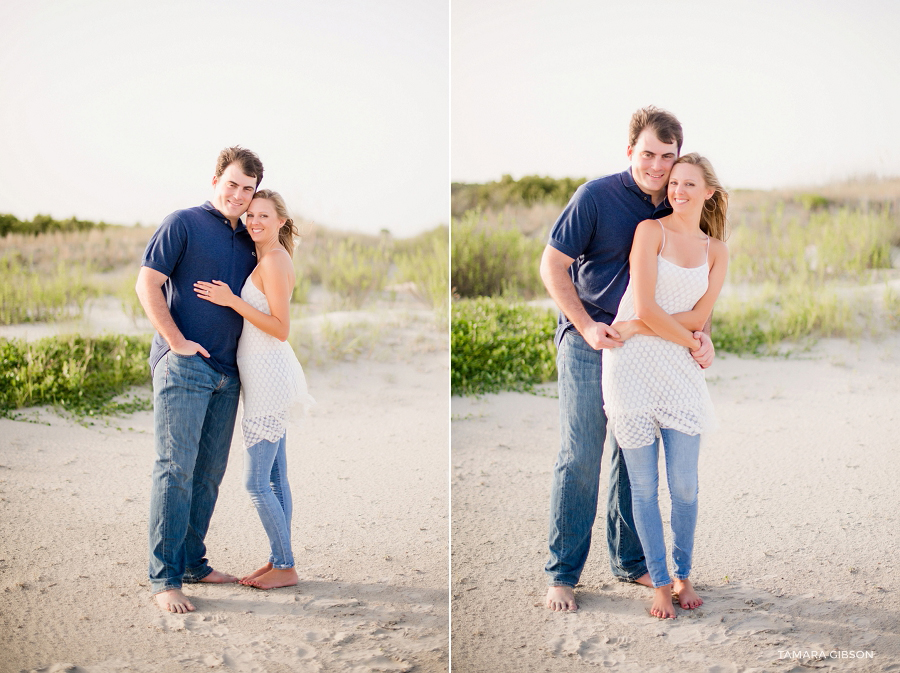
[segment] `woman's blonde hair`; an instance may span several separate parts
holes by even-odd
[[[700,226],[702,231],[712,237],[724,241],[726,234],[726,230],[728,199],[728,194],[721,185],[709,160],[696,153],[689,153],[678,158],[673,166],[682,163],[689,164],[699,167],[703,174],[704,180],[707,186],[715,190],[713,195],[705,201],[702,211]]]
[[[279,241],[292,257],[295,245],[295,239],[299,236],[299,232],[288,212],[285,202],[279,193],[268,189],[264,189],[256,192],[253,197],[255,199],[259,198],[269,200],[274,206],[279,219],[285,219],[285,223],[281,227],[278,234]]]

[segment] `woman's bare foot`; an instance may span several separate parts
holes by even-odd
[[[273,568],[272,563],[268,562],[265,565],[251,573],[243,577],[238,581],[243,584],[248,580],[251,580],[264,574]]]
[[[689,579],[681,580],[674,580],[674,592],[677,594],[680,606],[684,609],[694,609],[703,604],[703,601],[696,592]]]
[[[281,569],[273,568],[255,578],[244,581],[240,583],[260,589],[270,589],[291,586],[298,584],[298,577],[294,568]]]
[[[196,610],[193,605],[183,593],[180,589],[172,589],[155,594],[154,598],[158,606],[165,611],[182,614]]]
[[[213,571],[199,581],[199,582],[206,583],[230,583],[237,582],[239,579],[231,575],[215,570],[211,570]]]
[[[549,586],[546,598],[546,607],[553,611],[577,611],[578,607],[575,600],[574,591],[573,587],[563,586]]]
[[[675,618],[676,616],[674,606],[672,600],[672,585],[670,584],[655,589],[654,599],[650,611],[651,615],[662,619]]]
[[[633,580],[631,580],[635,583],[651,588],[653,588],[652,581],[651,581],[649,573],[645,573],[644,575]]]

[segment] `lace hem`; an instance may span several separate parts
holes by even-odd
[[[696,409],[681,407],[657,407],[647,409],[620,411],[607,411],[608,427],[613,434],[619,446],[624,449],[642,448],[654,442],[660,435],[659,428],[668,428],[690,435],[704,434],[713,430],[717,424],[712,408],[700,411]]]

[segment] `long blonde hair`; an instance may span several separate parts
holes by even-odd
[[[268,189],[264,189],[256,192],[253,197],[254,199],[259,198],[269,200],[274,206],[279,219],[285,219],[285,223],[280,227],[278,235],[279,241],[292,257],[295,245],[295,239],[299,236],[299,232],[288,212],[285,202],[279,193]]]
[[[700,168],[707,186],[715,190],[713,195],[705,201],[702,209],[700,227],[703,232],[712,237],[724,241],[726,236],[726,231],[728,200],[728,194],[721,185],[709,160],[697,153],[689,153],[678,158],[673,166],[682,163],[694,165]]]

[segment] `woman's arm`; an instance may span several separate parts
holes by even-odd
[[[657,259],[662,239],[662,233],[656,222],[645,220],[637,226],[629,260],[634,300],[635,314],[660,337],[693,350],[700,347],[700,341],[694,338],[691,331],[683,326],[657,304],[655,297],[657,274]]]
[[[707,290],[691,311],[683,312],[670,315],[677,323],[689,331],[694,332],[705,330],[709,323],[713,308],[723,286],[727,270],[728,260],[728,250],[725,244],[717,239],[711,239],[709,255],[710,270]],[[622,334],[624,340],[635,334],[639,334],[651,336],[660,336],[643,319],[616,322],[611,326]],[[654,281],[654,305],[655,303],[655,279]]]
[[[277,248],[268,253],[261,259],[257,268],[259,272],[259,279],[262,285],[260,289],[266,297],[272,315],[263,313],[232,293],[228,285],[221,281],[215,280],[211,282],[199,281],[194,284],[195,291],[199,297],[220,305],[230,307],[262,331],[283,341],[288,338],[290,327],[290,317],[289,304],[294,285],[294,271],[290,256],[283,249]]]

